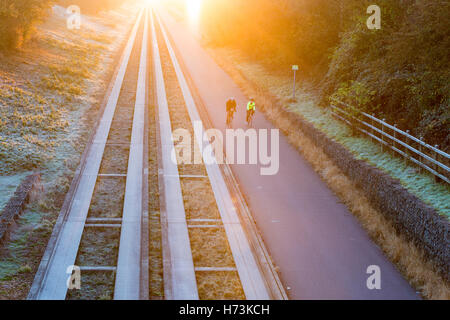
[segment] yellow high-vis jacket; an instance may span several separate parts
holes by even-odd
[[[256,111],[256,106],[255,102],[249,101],[251,102],[248,102],[247,107],[248,112],[250,110]]]

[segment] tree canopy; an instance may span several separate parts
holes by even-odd
[[[320,93],[321,101],[325,104],[330,96],[337,96],[361,109],[398,124],[402,129],[410,129],[415,135],[424,137],[428,143],[438,144],[448,152],[450,141],[449,129],[450,125],[450,69],[449,65],[450,39],[450,1],[422,0],[380,0],[376,3],[381,9],[381,30],[370,30],[365,24],[370,15],[366,11],[373,1],[357,0],[204,0],[202,20],[203,31],[211,45],[237,48],[247,56],[263,63],[272,71],[287,70],[292,63],[301,65],[303,78],[313,83]]]
[[[44,18],[50,6],[51,0],[0,0],[0,49],[12,49],[20,47],[23,43],[32,33],[34,26]]]

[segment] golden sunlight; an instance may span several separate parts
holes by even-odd
[[[199,21],[200,17],[202,2],[202,0],[185,0],[187,12],[190,24],[193,26],[198,26]]]

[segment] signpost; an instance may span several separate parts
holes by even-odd
[[[299,66],[298,65],[294,65],[293,64],[292,69],[294,72],[293,90],[293,100],[295,100],[295,94],[296,78],[296,73],[299,69]]]

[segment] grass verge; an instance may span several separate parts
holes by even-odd
[[[37,38],[21,51],[16,52],[12,55],[0,55],[0,110],[2,122],[0,126],[0,174],[5,175],[25,174],[32,170],[40,170],[45,191],[40,201],[30,204],[17,221],[17,225],[11,236],[11,241],[0,249],[0,299],[24,299],[27,295],[58,214],[98,112],[105,89],[113,70],[113,63],[125,38],[131,22],[127,16],[137,10],[129,7],[105,15],[101,18],[96,18],[79,31],[66,29],[66,19],[54,12],[47,22],[40,27]],[[110,27],[112,21],[116,22],[117,28]],[[92,34],[97,34],[96,39],[92,38]]]

